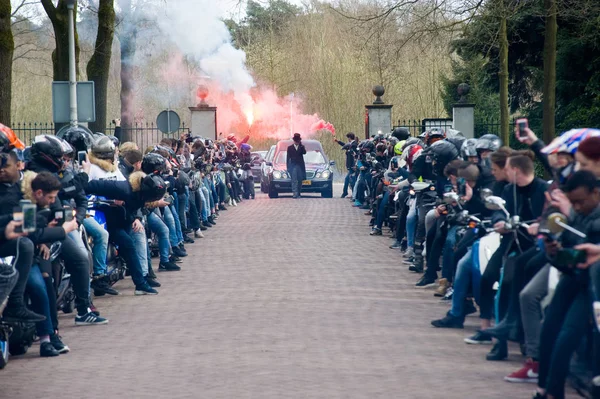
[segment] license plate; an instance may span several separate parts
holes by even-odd
[[[310,180],[303,180],[302,183],[303,186],[310,186],[312,183],[312,181]]]

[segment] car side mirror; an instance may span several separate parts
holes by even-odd
[[[559,212],[555,212],[548,216],[547,221],[547,225],[548,229],[551,233],[556,235],[562,233],[565,229],[577,235],[582,238],[587,238],[587,235],[576,229],[575,229],[567,224],[567,217]]]
[[[268,166],[273,166],[272,162],[268,161],[264,163]]]
[[[330,167],[331,166],[335,166],[336,162],[332,160],[332,161],[329,162]]]

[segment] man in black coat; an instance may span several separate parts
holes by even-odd
[[[356,170],[355,165],[356,161],[355,157],[357,152],[358,142],[354,133],[351,132],[346,135],[348,142],[347,144],[340,140],[334,139],[342,148],[346,153],[346,166],[348,173],[345,178],[344,183],[343,191],[341,197],[344,198],[348,195],[348,187],[352,191],[356,179],[355,174]]]
[[[287,148],[287,170],[290,175],[293,195],[293,198],[299,198],[300,196],[302,181],[306,179],[306,174],[304,156],[306,154],[306,150],[301,141],[301,136],[299,133],[295,133],[293,137],[294,143]]]

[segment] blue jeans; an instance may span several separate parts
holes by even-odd
[[[203,221],[207,221],[211,213],[210,209],[211,209],[210,205],[209,192],[207,188],[205,187],[201,187],[200,192],[202,200],[202,219]]]
[[[131,274],[132,279],[136,287],[147,284],[144,278],[142,265],[140,263],[140,258],[137,253],[140,249],[147,253],[146,247],[137,248],[132,233],[131,229],[126,230],[122,229],[113,229],[109,231],[111,239],[118,247],[120,256],[124,259]]]
[[[94,244],[92,249],[93,261],[93,275],[101,275],[106,274],[107,270],[107,262],[106,264],[109,234],[95,219],[90,217],[83,220],[83,225],[87,233],[92,239]]]
[[[442,271],[442,278],[446,278],[450,283],[453,279],[454,257],[454,251],[456,243],[458,226],[453,226],[448,229],[446,239],[443,250]]]
[[[54,332],[52,321],[52,317],[48,295],[46,288],[46,283],[38,265],[34,265],[31,267],[26,286],[26,291],[31,301],[31,307],[33,311],[46,317],[45,321],[36,322],[36,329],[38,337],[52,335]]]
[[[380,231],[382,228],[382,226],[386,211],[389,200],[390,195],[389,191],[385,191],[383,194],[383,198],[379,204],[378,209],[376,222],[376,226]]]
[[[411,248],[414,247],[414,242],[415,238],[416,226],[418,221],[416,205],[414,200],[409,209],[407,216],[406,224],[407,236],[407,246]]]
[[[191,190],[189,197],[189,214],[188,212],[189,219],[188,226],[194,231],[200,228],[199,219],[200,218],[198,210],[197,202],[200,201],[199,197],[198,190]]]
[[[176,231],[179,243],[183,243],[183,232],[180,221],[178,212],[176,207],[175,204],[170,204],[169,207],[173,215],[175,223]]]
[[[158,242],[160,258],[160,262],[168,262],[169,260],[170,247],[169,236],[169,230],[167,226],[157,213],[158,209],[148,215],[148,224],[150,231],[154,232],[158,238]]]
[[[131,231],[131,237],[137,249],[137,254],[140,264],[142,272],[143,277],[146,277],[148,274],[148,255],[147,257],[148,249],[148,242],[146,233],[144,228],[137,232]]]
[[[172,247],[178,246],[182,240],[179,240],[177,232],[176,224],[174,216],[170,207],[165,207],[163,215],[164,221],[167,226],[169,230],[169,238],[171,246]]]
[[[452,305],[450,313],[453,316],[464,320],[464,302],[466,298],[471,281],[472,271],[472,251],[470,248],[458,263],[457,269],[453,286],[454,291],[452,299]]]

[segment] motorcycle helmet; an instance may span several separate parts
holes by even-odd
[[[424,144],[422,140],[418,138],[414,137],[411,137],[406,140],[403,145],[402,149],[403,153],[405,149],[410,146],[416,144],[420,145],[422,148]]]
[[[410,137],[410,133],[408,129],[409,128],[403,127],[395,127],[392,132],[392,136],[398,139],[399,141],[406,140]]]
[[[462,136],[455,136],[451,137],[448,137],[445,139],[455,145],[460,155],[463,143],[467,140]]]
[[[461,147],[461,155],[464,160],[466,160],[470,157],[477,157],[478,155],[476,147],[478,140],[474,138],[471,138],[464,141]]]
[[[458,158],[459,152],[455,145],[450,142],[445,140],[441,140],[434,143],[429,147],[429,153],[431,157],[434,175],[435,174],[438,176],[443,176],[444,169],[448,163],[449,163],[453,160]]]
[[[63,147],[61,141],[57,137],[50,135],[40,135],[35,137],[31,147],[30,155],[31,159],[44,165],[49,166],[57,171],[61,169],[63,165]]]
[[[250,144],[244,143],[242,145],[241,143],[240,150],[242,151],[249,152],[251,151],[253,147]]]
[[[144,173],[148,175],[155,174],[162,174],[167,172],[167,168],[166,164],[167,160],[161,155],[156,153],[149,153],[144,156],[142,160],[142,164],[141,168]]]
[[[440,128],[431,128],[425,132],[425,144],[430,145],[431,145],[437,141],[443,139],[447,136],[446,135],[444,130]]]
[[[91,150],[92,150],[92,153],[96,158],[106,160],[114,160],[115,154],[116,149],[114,143],[108,136],[101,135],[95,135]]]
[[[361,150],[364,153],[371,153],[375,151],[375,145],[373,141],[366,141],[363,146]]]
[[[7,126],[0,124],[0,152],[7,153],[14,149],[24,150],[25,147],[22,141],[18,139],[16,135],[12,129]]]
[[[390,136],[387,140],[389,144],[393,147],[397,144],[400,140],[399,140],[395,137],[394,136]]]
[[[479,153],[483,151],[497,151],[502,145],[502,140],[497,136],[493,134],[486,134],[477,139],[476,149]]]
[[[398,155],[402,155],[402,150],[404,147],[405,141],[399,141],[394,147],[394,154]]]
[[[161,177],[157,175],[147,175],[142,179],[140,192],[144,202],[149,202],[156,201],[164,197],[167,190],[167,185]]]
[[[383,142],[385,139],[385,137],[383,133],[377,133],[373,139],[373,141],[375,141],[377,143]]]
[[[76,127],[70,127],[63,131],[58,136],[66,141],[73,147],[76,152],[83,151],[87,152],[91,146],[92,142],[92,137],[90,133],[86,130],[78,126]]]
[[[423,151],[423,147],[419,144],[415,143],[410,145],[403,149],[403,155],[401,156],[405,157],[406,163],[408,167],[409,170],[412,170],[412,167],[414,163],[415,159],[421,155]]]
[[[109,137],[115,146],[117,148],[118,148],[120,144],[120,140],[115,136],[113,135],[111,135],[106,137]]]
[[[63,155],[68,155],[66,156],[72,157],[74,152],[73,148],[66,140],[59,138],[63,151]]]

